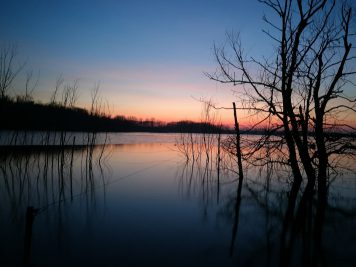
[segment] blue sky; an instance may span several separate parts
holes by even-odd
[[[57,78],[61,73],[67,83],[79,79],[79,105],[84,106],[89,102],[91,88],[99,81],[101,96],[109,103],[112,113],[167,120],[186,119],[200,119],[200,104],[195,98],[211,98],[220,105],[230,105],[232,98],[230,89],[216,84],[203,75],[204,71],[213,71],[216,66],[212,49],[214,43],[223,44],[226,31],[240,31],[245,46],[249,52],[265,50],[266,43],[261,42],[263,7],[258,1],[216,0],[164,1],[49,1],[21,1],[13,0],[1,2],[2,14],[0,18],[0,44],[16,44],[18,51],[18,61],[26,61],[26,69],[41,73],[38,87],[34,93],[36,98],[44,102],[48,100]],[[21,92],[21,76],[14,88]]]

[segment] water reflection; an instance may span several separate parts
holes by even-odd
[[[108,170],[103,161],[108,155],[109,149],[107,148],[105,154],[102,146],[91,147],[85,146],[51,146],[47,147],[37,146],[19,146],[15,148],[3,147],[0,160],[1,180],[0,194],[1,200],[1,222],[2,229],[7,229],[13,236],[5,234],[5,239],[11,246],[2,248],[6,251],[10,251],[9,255],[23,255],[23,265],[28,266],[30,262],[32,227],[39,216],[58,225],[58,242],[62,237],[62,218],[68,210],[68,206],[72,205],[74,200],[84,202],[91,207],[95,207],[97,199],[96,188],[101,187],[103,193],[101,197],[105,198],[105,174]],[[11,251],[12,239],[17,239],[19,243],[24,243],[24,252],[20,253],[19,248]],[[24,242],[19,242],[22,236],[24,237]],[[8,262],[9,265],[16,264],[16,262]]]
[[[334,169],[329,173],[328,182],[325,189],[321,190],[316,181],[305,181],[294,179],[285,164],[281,165],[278,158],[263,158],[264,164],[258,166],[245,163],[246,179],[243,183],[237,178],[236,169],[236,160],[231,152],[230,155],[220,155],[225,160],[220,164],[210,164],[208,159],[203,157],[199,160],[188,160],[182,170],[180,178],[180,185],[185,187],[185,192],[189,196],[192,190],[192,185],[200,185],[200,192],[201,198],[205,204],[202,209],[207,213],[208,203],[221,199],[222,205],[219,206],[218,216],[222,216],[229,221],[232,229],[229,250],[229,255],[237,260],[241,265],[258,266],[337,266],[340,260],[345,266],[352,266],[353,256],[349,254],[350,248],[356,247],[354,231],[344,228],[340,225],[356,226],[354,196],[348,197],[349,193],[342,189],[345,176],[349,186],[348,191],[355,192],[355,168],[353,158],[338,159],[338,169]],[[242,220],[242,224],[251,224],[257,233],[246,238],[246,225],[239,229]],[[334,249],[336,245],[345,249]],[[341,222],[335,222],[335,218],[339,218]],[[221,171],[226,174],[219,175]],[[225,188],[222,193],[221,187]]]
[[[31,204],[37,207],[46,207],[68,201],[72,201],[78,194],[86,193],[90,195],[99,181],[104,187],[104,170],[106,166],[102,164],[101,160],[103,152],[101,147],[97,147],[92,152],[85,146],[60,149],[62,148],[50,148],[27,151],[19,149],[14,151],[3,151],[0,161],[0,167],[2,174],[1,178],[3,179],[2,195],[8,198],[4,201],[11,203],[11,209],[14,219],[18,218],[18,211]],[[101,178],[94,180],[94,176]]]
[[[353,252],[356,248],[356,207],[355,203],[356,181],[353,169],[354,160],[344,160],[344,172],[329,178],[327,190],[320,193],[315,182],[294,180],[288,170],[273,159],[262,166],[244,165],[245,175],[243,182],[238,179],[235,156],[218,149],[216,143],[205,140],[206,146],[199,144],[190,147],[196,154],[188,160],[176,151],[178,146],[170,143],[154,143],[107,146],[94,146],[91,157],[87,146],[71,146],[64,149],[41,149],[2,151],[0,162],[0,233],[2,241],[0,247],[0,265],[5,266],[21,265],[22,257],[26,260],[25,239],[26,210],[29,205],[38,210],[33,220],[32,245],[26,252],[31,251],[30,262],[35,266],[45,265],[60,266],[71,264],[89,266],[108,265],[137,266],[147,265],[164,266],[237,266],[352,266],[355,259]],[[208,153],[197,153],[208,147]]]

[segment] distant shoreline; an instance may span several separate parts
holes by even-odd
[[[186,120],[182,121],[166,123],[152,119],[150,120],[141,120],[131,117],[117,116],[113,118],[105,114],[92,113],[82,108],[74,107],[66,107],[55,103],[47,104],[37,103],[33,101],[18,101],[8,98],[2,98],[0,101],[0,131],[31,132],[36,131],[49,133],[54,132],[100,133],[131,133],[135,132],[148,133],[194,133],[198,134],[207,133],[211,133],[234,134],[234,129],[221,125],[216,125],[205,122],[195,122]],[[242,128],[240,130],[241,134],[256,135],[262,135],[266,134],[278,136],[283,135],[283,131],[268,132],[264,129],[247,130]],[[340,136],[356,137],[356,132],[339,132],[326,132],[326,135],[341,137]],[[313,132],[310,132],[310,136],[313,136]]]

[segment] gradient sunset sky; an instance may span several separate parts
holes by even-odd
[[[34,93],[35,98],[44,102],[48,101],[55,85],[56,78],[60,75],[69,83],[79,79],[79,96],[78,105],[84,107],[89,103],[91,90],[99,81],[101,96],[109,103],[112,114],[131,115],[140,118],[152,118],[168,121],[186,119],[199,120],[201,113],[201,105],[197,99],[210,99],[220,106],[230,106],[234,98],[230,87],[218,84],[208,79],[203,73],[215,71],[216,64],[213,53],[213,44],[223,45],[226,32],[239,31],[247,51],[250,54],[273,51],[261,29],[267,26],[262,23],[262,15],[266,12],[258,1],[216,0],[192,0],[166,1],[162,0],[138,1],[133,0],[125,1],[72,1],[30,0],[26,1],[10,0],[1,2],[0,31],[0,43],[5,44],[16,44],[18,53],[17,61],[26,63],[25,69],[40,73],[39,84]],[[16,83],[14,95],[25,89],[20,76]],[[223,122],[228,123],[232,120],[232,113],[221,113]]]

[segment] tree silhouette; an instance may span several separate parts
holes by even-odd
[[[355,128],[356,124],[356,100],[353,65],[355,57],[352,48],[352,41],[354,34],[351,29],[353,9],[344,2],[333,0],[259,0],[276,16],[263,18],[269,29],[263,31],[275,44],[273,57],[261,60],[254,57],[246,57],[239,34],[227,34],[228,46],[214,49],[218,66],[215,72],[206,76],[221,83],[237,86],[236,93],[239,97],[239,109],[246,110],[255,118],[255,124],[250,128],[262,127],[266,130],[260,137],[246,140],[242,149],[245,160],[251,164],[269,168],[274,162],[276,167],[290,170],[293,178],[280,239],[280,266],[287,266],[291,263],[293,256],[292,248],[299,233],[307,229],[307,210],[315,215],[309,241],[310,249],[303,257],[304,266],[316,266],[323,261],[322,252],[322,236],[329,184],[349,162],[354,162],[356,154]],[[233,154],[238,146],[232,137],[224,147]],[[343,160],[344,157],[354,157],[351,161]],[[303,182],[305,190],[300,190]],[[312,213],[314,202],[315,208]]]
[[[24,64],[16,66],[14,61],[16,57],[17,53],[16,48],[15,46],[6,46],[8,47],[4,47],[0,48],[0,98],[3,99],[8,96],[8,92],[14,80],[23,67],[25,65]],[[26,81],[26,86],[28,85]],[[27,87],[26,89],[26,94],[27,92]]]
[[[307,1],[277,0],[261,0],[260,2],[272,10],[279,20],[278,25],[275,19],[263,18],[270,29],[264,31],[277,45],[272,59],[259,60],[245,55],[239,35],[228,34],[228,48],[215,47],[215,55],[218,65],[215,73],[207,74],[209,78],[219,82],[239,86],[240,108],[248,110],[256,119],[255,127],[263,125],[266,129],[265,134],[256,142],[249,144],[249,151],[244,153],[246,157],[258,154],[254,159],[255,164],[263,164],[267,154],[279,154],[277,161],[290,166],[295,179],[302,180],[304,176],[313,184],[318,181],[319,190],[326,190],[327,170],[333,170],[335,161],[329,160],[335,155],[354,155],[355,147],[352,138],[346,134],[355,130],[355,120],[349,119],[356,114],[356,99],[346,94],[346,90],[353,86],[352,77],[355,73],[351,68],[353,58],[351,39],[353,35],[350,29],[352,14],[352,8],[343,3],[326,0]]]

